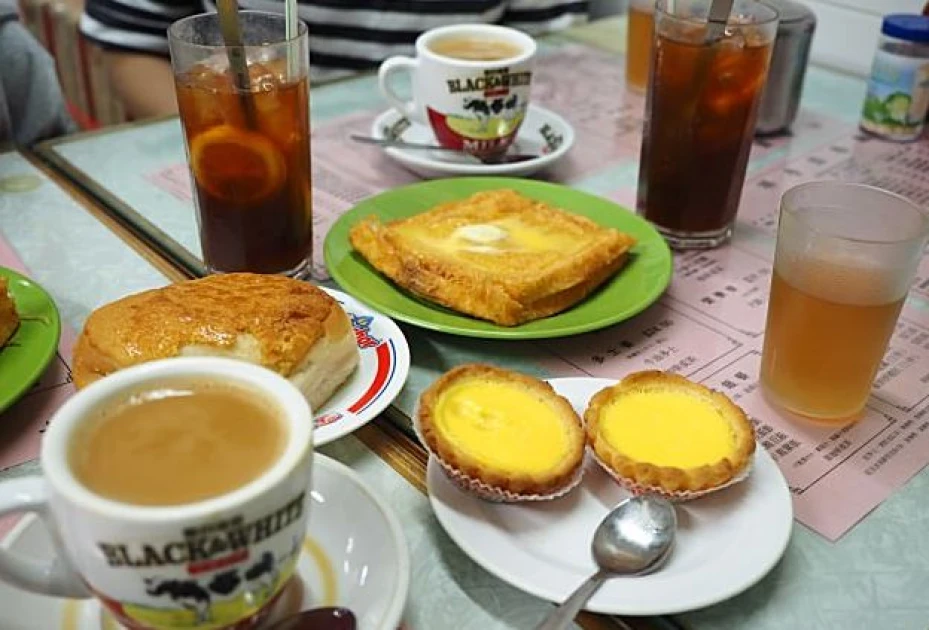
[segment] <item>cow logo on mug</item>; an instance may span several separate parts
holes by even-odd
[[[446,80],[447,94],[461,96],[460,113],[441,113],[430,107],[426,108],[430,123],[440,143],[479,155],[490,155],[503,152],[509,147],[526,115],[529,100],[519,94],[531,84],[532,73],[528,71],[511,72],[509,68],[485,69],[481,75]],[[518,91],[514,88],[524,88]]]
[[[99,542],[98,546],[109,566],[116,568],[124,567],[141,576],[141,594],[133,603],[115,601],[98,594],[119,622],[127,627],[173,627],[205,630],[224,627],[260,615],[268,610],[294,572],[303,540],[304,492],[286,503],[258,518],[247,521],[240,515],[184,529],[175,541],[152,543],[127,543]]]

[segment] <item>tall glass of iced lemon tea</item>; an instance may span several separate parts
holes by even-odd
[[[649,71],[654,32],[654,10],[655,0],[630,0],[628,9],[627,30],[626,69],[626,85],[635,92],[644,92],[648,82]]]
[[[929,236],[929,214],[901,196],[869,186],[836,182],[814,182],[793,188],[782,196],[774,269],[770,293],[761,370],[762,389],[770,401],[794,414],[826,423],[845,424],[854,421],[864,408]]]
[[[637,211],[657,227],[671,245],[679,249],[716,247],[729,239],[738,206],[755,127],[756,115],[766,78],[778,20],[778,12],[761,2],[736,0],[724,30],[719,34],[708,28],[710,0],[658,0],[655,9],[655,40],[648,90],[637,194]]]
[[[311,255],[312,231],[307,27],[299,22],[297,35],[288,40],[285,35],[285,20],[282,15],[246,10],[239,14],[243,47],[225,47],[216,13],[195,15],[173,23],[168,32],[181,123],[184,129],[204,262],[212,272],[244,271],[308,276]],[[248,72],[237,73],[235,59],[243,60]]]

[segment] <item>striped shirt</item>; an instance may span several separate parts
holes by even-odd
[[[299,0],[299,15],[310,27],[311,78],[324,80],[359,71],[372,70],[388,56],[400,54],[412,54],[414,41],[421,32],[437,26],[460,23],[492,23],[505,24],[535,35],[566,28],[587,18],[588,2],[575,0]],[[87,0],[80,26],[84,36],[106,47],[164,55],[168,54],[166,31],[170,24],[183,17],[215,9],[214,0]],[[282,11],[283,0],[240,0],[239,5],[242,9]]]

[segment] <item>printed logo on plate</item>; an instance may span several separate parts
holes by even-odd
[[[314,425],[317,429],[334,425],[341,422],[357,421],[357,415],[368,407],[383,394],[392,380],[396,366],[396,354],[393,340],[380,335],[377,324],[377,316],[367,313],[355,312],[354,305],[338,300],[346,311],[353,328],[357,346],[361,353],[361,359],[355,375],[350,378],[362,381],[359,385],[362,389],[345,404],[339,404],[339,409],[326,409],[315,417]]]

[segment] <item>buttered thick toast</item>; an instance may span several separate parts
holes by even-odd
[[[374,217],[362,220],[350,229],[350,243],[371,265],[402,287],[425,298],[458,311],[502,325],[511,326],[555,314],[579,302],[621,267],[635,241],[633,237],[508,190],[495,190],[475,194],[467,199],[441,204],[422,214],[384,224]]]

